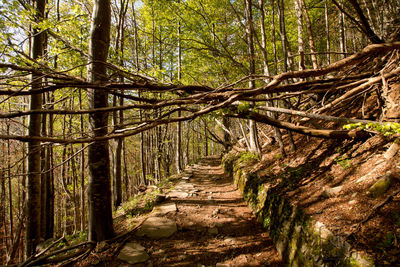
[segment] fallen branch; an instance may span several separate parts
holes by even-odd
[[[337,122],[344,123],[366,123],[364,124],[373,123],[381,123],[375,121],[367,120],[355,119],[343,117],[339,117],[324,115],[300,111],[281,108],[273,107],[269,107],[263,106],[261,107],[256,107],[259,109],[272,112],[281,113],[292,115],[294,115],[304,117],[321,120]]]
[[[241,111],[240,113],[228,114],[228,116],[237,118],[250,119],[258,122],[263,123],[280,128],[296,132],[302,134],[314,137],[324,138],[339,139],[363,139],[371,135],[363,130],[349,130],[351,131],[343,130],[336,130],[316,129],[303,126],[299,126],[294,124],[277,120],[265,115],[251,111]]]
[[[61,256],[57,258],[51,259],[49,259],[49,258],[62,253],[79,248],[79,247],[86,246],[90,245],[93,250],[97,242],[92,241],[88,241],[80,244],[55,251],[47,255],[45,255],[38,257],[35,256],[31,258],[19,265],[19,267],[32,266],[37,265],[41,265],[51,263],[58,263],[80,255],[82,252],[86,251],[86,249],[82,249],[72,253],[72,254]]]

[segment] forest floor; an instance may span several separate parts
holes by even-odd
[[[157,215],[170,219],[177,224],[177,232],[167,238],[155,239],[144,236],[140,237],[133,234],[123,242],[126,243],[134,242],[141,245],[149,256],[147,261],[133,265],[118,259],[118,253],[122,250],[120,244],[114,244],[109,249],[97,254],[93,253],[86,259],[78,263],[76,266],[197,266],[283,266],[273,243],[268,234],[258,222],[229,178],[225,176],[221,168],[219,159],[215,158],[204,159],[189,169],[190,177],[179,181],[176,189],[180,186],[183,190],[172,190],[169,197],[161,205],[176,204],[176,211],[167,212]],[[146,216],[150,217],[157,209],[156,205],[154,211]],[[136,222],[144,220],[139,218]]]

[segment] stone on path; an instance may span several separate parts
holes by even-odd
[[[189,196],[193,190],[197,190],[194,187],[194,185],[185,181],[181,181],[176,185],[174,189],[169,192],[167,196],[171,198],[185,198],[189,197]]]
[[[177,231],[177,226],[175,222],[167,218],[159,217],[148,217],[144,222],[137,231],[136,235],[140,237],[146,236],[153,239],[157,239],[170,237],[172,235]]]
[[[160,205],[158,205],[153,208],[152,215],[155,216],[161,216],[166,214],[170,212],[176,212],[177,210],[176,204],[174,202],[170,202],[168,203],[164,203]]]
[[[339,194],[341,191],[343,187],[344,186],[336,186],[338,187],[328,188],[324,188],[324,191],[322,192],[322,196],[328,198],[333,197]]]
[[[146,252],[144,247],[137,243],[127,243],[122,249],[119,254],[118,257],[119,259],[131,264],[141,263],[147,261],[149,258],[149,256]]]
[[[168,195],[171,198],[187,198],[189,195],[189,193],[181,191],[175,190],[173,190],[169,192]]]

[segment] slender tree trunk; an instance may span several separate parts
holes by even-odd
[[[112,215],[111,190],[110,167],[108,141],[94,141],[89,147],[88,151],[89,171],[89,186],[88,191],[89,205],[89,222],[88,239],[92,241],[100,241],[108,239],[114,235]],[[95,83],[100,83],[106,81],[106,64],[110,42],[110,33],[111,19],[110,0],[94,0],[89,47],[89,60],[90,60],[88,73],[89,81]],[[101,137],[107,135],[108,117],[108,113],[95,113],[90,116],[91,129],[94,137]],[[108,106],[108,93],[104,91],[97,91],[90,89],[88,93],[90,108],[102,108]]]
[[[304,1],[305,0],[299,0],[301,5],[301,8],[305,11],[303,12],[307,28],[308,35],[309,39],[309,43],[311,54],[311,58],[313,66],[314,69],[318,69],[318,64],[317,59],[315,46],[314,41],[313,34],[311,26],[311,22],[306,5]]]
[[[138,42],[139,44],[138,35],[138,31],[135,8],[135,1],[132,1],[132,16],[134,31],[134,52],[136,69],[137,73],[140,69],[139,59],[139,55]]]
[[[207,127],[207,123],[204,119],[204,156],[208,156],[209,149],[208,138]]]
[[[84,144],[81,145],[81,150],[82,150],[80,155],[81,159],[81,166],[80,175],[81,173],[80,180],[80,199],[81,209],[80,207],[81,213],[81,223],[80,228],[81,232],[85,230],[86,223],[85,202],[85,169],[86,171],[85,164],[85,157]],[[82,114],[80,117],[80,125],[81,129],[80,129],[82,134],[84,133],[85,125],[84,121],[84,117]],[[79,90],[79,106],[81,110],[83,108],[82,103],[82,90]]]
[[[304,51],[303,32],[303,12],[301,6],[299,2],[301,0],[295,0],[295,7],[297,20],[298,36],[298,42],[299,62],[299,70],[301,71],[305,69],[304,55]]]
[[[341,57],[342,59],[346,57],[345,53],[347,53],[346,34],[345,22],[344,18],[344,14],[340,9],[339,11],[339,25],[340,41],[340,45]]]
[[[325,18],[326,37],[327,38],[326,41],[327,59],[327,64],[330,65],[331,63],[331,56],[330,52],[331,52],[330,40],[330,36],[329,19],[328,1],[329,0],[324,0]]]
[[[44,241],[45,240],[46,232],[47,210],[46,210],[47,188],[47,182],[48,178],[46,170],[46,154],[47,148],[48,147],[44,146],[42,147],[41,148],[41,181],[41,223],[40,221],[41,229],[41,237]],[[47,134],[47,118],[46,114],[43,114],[41,120],[41,136],[46,136]],[[46,104],[46,99],[44,93],[42,96],[42,100],[44,105]]]
[[[276,43],[276,39],[275,32],[276,34],[275,19],[275,7],[274,0],[271,1],[272,15],[272,28],[271,33],[272,37],[273,53],[274,70],[274,74],[277,74],[278,72],[278,67],[277,52]]]
[[[245,0],[246,8],[246,23],[247,21],[246,30],[247,40],[249,60],[249,75],[251,76],[255,75],[255,58],[254,39],[252,7],[252,0]],[[255,121],[251,120],[249,122],[250,133],[249,131],[250,139],[250,148],[251,152],[260,155],[261,153],[261,149],[259,144],[257,126]],[[255,88],[255,83],[253,78],[251,77],[249,84],[249,88]]]
[[[280,32],[282,49],[283,58],[284,66],[283,71],[286,72],[288,71],[288,59],[287,44],[287,40],[285,27],[284,8],[284,4],[283,0],[277,0],[278,8],[278,15]]]
[[[176,168],[178,174],[182,171],[182,150],[181,152],[182,146],[181,138],[182,134],[182,122],[178,120],[177,124],[176,149]],[[179,19],[178,21],[178,32],[177,55],[177,76],[178,82],[181,80],[182,76],[181,55],[182,51],[181,42],[181,23]],[[178,117],[182,116],[181,115],[181,111],[179,109],[178,113]],[[180,0],[178,0],[178,3],[180,3]]]
[[[383,40],[377,36],[375,32],[372,30],[370,25],[362,10],[357,1],[358,0],[348,0],[355,10],[358,17],[363,28],[362,30],[364,31],[370,41],[375,44],[383,43]]]
[[[11,141],[7,139],[7,157],[8,187],[8,194],[9,200],[8,198],[9,204],[9,224],[10,230],[9,228],[10,243],[10,247],[12,247],[14,242],[14,238],[13,237],[14,233],[14,229],[13,208],[13,192],[12,187],[11,166]],[[7,134],[10,134],[10,126],[8,121],[7,124]],[[11,108],[9,103],[9,112]],[[1,165],[4,166],[4,165],[5,164]]]
[[[40,141],[30,141],[28,145],[28,172],[27,195],[27,205],[26,242],[26,257],[29,257],[35,253],[37,245],[40,241],[41,202],[40,182],[41,178],[40,174],[41,170],[40,149]],[[32,38],[31,57],[34,59],[38,59],[43,56],[44,32],[40,32],[36,27],[32,27]],[[32,114],[29,118],[29,136],[40,136],[41,128],[41,114]],[[39,23],[44,19],[45,4],[45,0],[34,0],[33,5],[36,12],[34,17],[35,23]],[[30,110],[40,110],[42,107],[42,98],[41,94],[32,94],[30,101]],[[32,91],[40,89],[42,84],[42,79],[35,74],[32,74],[31,81],[31,89]]]
[[[123,138],[119,138],[115,140],[116,146],[114,162],[113,183],[113,202],[114,210],[116,210],[120,205],[122,201],[122,149],[124,140]],[[120,0],[120,12],[118,20],[118,36],[116,40],[116,50],[120,52],[119,65],[124,66],[123,56],[124,54],[124,39],[125,16],[127,11],[128,3],[124,0]],[[118,111],[115,111],[113,115],[114,129],[119,131],[122,127],[123,121],[123,111],[122,110]],[[123,98],[120,96],[118,105],[123,106]],[[114,105],[117,106],[117,96],[114,96]],[[120,77],[120,82],[124,82],[124,78]]]

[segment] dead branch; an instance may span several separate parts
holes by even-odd
[[[399,74],[400,72],[400,67],[399,67],[394,70],[381,76],[375,77],[368,79],[368,81],[360,85],[349,91],[340,97],[336,99],[327,105],[317,110],[318,114],[326,111],[332,107],[357,94],[361,92],[366,89],[372,85],[383,82],[382,81],[382,76],[386,79],[393,77]]]
[[[72,253],[72,254],[61,256],[57,258],[51,259],[49,259],[49,258],[59,254],[63,253],[82,247],[91,246],[93,250],[94,249],[96,242],[92,241],[88,241],[77,245],[58,250],[47,255],[44,255],[40,257],[35,256],[31,258],[19,265],[19,267],[29,266],[40,265],[51,263],[58,263],[77,256],[86,251],[86,249],[84,248]]]
[[[259,109],[278,113],[282,113],[286,114],[299,116],[304,117],[321,120],[337,122],[344,123],[366,123],[364,124],[373,123],[380,123],[380,122],[368,120],[355,119],[342,117],[337,117],[333,116],[323,115],[312,113],[295,110],[286,109],[282,108],[270,107],[262,106],[264,107],[256,107]]]
[[[251,119],[258,122],[263,123],[283,129],[314,137],[336,139],[363,139],[371,135],[365,131],[361,130],[349,130],[351,131],[343,130],[336,130],[316,129],[303,126],[299,126],[294,124],[277,120],[262,114],[251,111],[241,111],[240,113],[228,114],[228,116],[238,118],[242,118]]]

